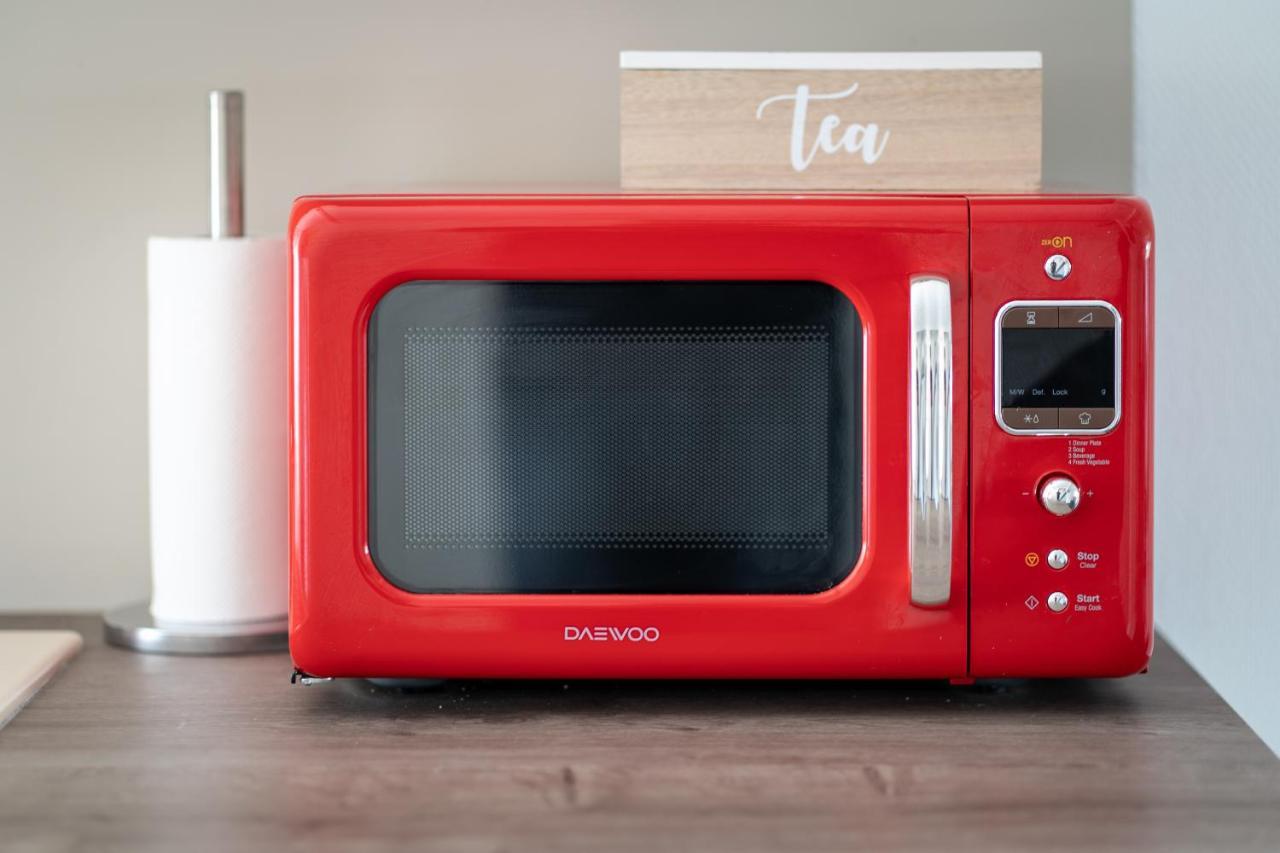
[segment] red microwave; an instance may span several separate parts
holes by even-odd
[[[1152,223],[1142,200],[1110,196],[596,195],[308,197],[296,202],[291,223],[291,653],[297,670],[314,677],[451,678],[941,678],[1121,676],[1144,670],[1152,649]]]

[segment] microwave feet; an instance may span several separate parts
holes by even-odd
[[[333,677],[321,677],[310,675],[299,669],[295,668],[290,679],[290,684],[300,684],[304,686],[310,686],[321,683],[333,681]]]
[[[446,679],[424,678],[365,678],[364,681],[371,686],[380,689],[407,692],[434,690],[439,688],[446,683]],[[300,669],[294,668],[289,683],[310,686],[334,681],[333,677],[314,676]]]

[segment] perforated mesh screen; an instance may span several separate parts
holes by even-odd
[[[764,546],[823,547],[828,540],[828,331],[821,326],[745,325],[692,327],[410,328],[405,335],[405,538],[412,547],[758,547]]]
[[[412,282],[390,290],[377,305],[369,325],[369,545],[376,567],[401,588],[423,592],[807,592],[828,588],[850,571],[859,541],[860,326],[851,302],[830,286],[811,282],[620,283]]]

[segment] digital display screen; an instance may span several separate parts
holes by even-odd
[[[1002,408],[1115,407],[1115,328],[1002,328]]]

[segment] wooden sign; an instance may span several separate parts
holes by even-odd
[[[767,53],[625,52],[621,54],[621,175],[623,187],[643,189],[780,189],[1021,191],[1037,189],[1041,179],[1041,56],[1035,52],[935,53]]]

